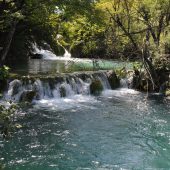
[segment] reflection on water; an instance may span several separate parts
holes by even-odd
[[[64,60],[60,58],[57,60],[46,60],[32,59],[26,62],[13,62],[16,63],[10,66],[11,67],[13,72],[23,74],[28,74],[47,73],[59,73],[68,72],[92,70],[95,69],[95,70],[108,69],[112,69],[125,67],[129,69],[130,68],[132,68],[132,63],[123,62],[119,61],[99,60],[94,61],[89,59],[81,59],[73,58],[65,60]],[[95,62],[95,66],[94,64]]]
[[[54,72],[52,73],[59,72],[64,72],[68,69],[69,65],[68,66],[68,61],[64,62],[60,61],[56,61],[48,60],[50,61],[44,60],[30,60],[28,63],[29,71],[28,69],[29,73],[35,74],[39,73],[43,73]]]

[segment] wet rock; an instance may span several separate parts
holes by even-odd
[[[20,100],[20,102],[30,102],[30,104],[36,95],[36,92],[32,90],[26,90],[28,91],[24,91],[21,95]]]
[[[60,93],[60,97],[66,97],[66,90],[64,86],[61,86],[59,89]]]
[[[46,42],[42,42],[41,45],[41,47],[45,50],[52,51],[52,50],[51,46],[47,43]]]
[[[64,77],[58,76],[56,77],[55,78],[55,82],[58,83],[63,83],[64,81]]]
[[[38,53],[34,53],[36,54],[31,54],[30,57],[32,59],[42,59],[43,57],[43,55]]]
[[[110,85],[112,89],[114,89],[120,87],[120,80],[114,71],[108,71],[107,73],[107,77]]]
[[[103,86],[100,80],[96,79],[95,80],[94,79],[90,85],[90,93],[93,95],[100,95],[103,89]]]

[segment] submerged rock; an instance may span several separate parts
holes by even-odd
[[[94,79],[90,85],[90,93],[93,95],[100,95],[103,89],[103,86],[100,80],[96,79],[95,80]]]

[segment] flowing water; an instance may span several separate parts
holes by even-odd
[[[16,123],[21,124],[23,127],[13,132],[11,139],[7,141],[0,137],[0,162],[6,165],[6,170],[123,170],[164,169],[170,169],[170,102],[165,100],[160,96],[156,94],[150,95],[147,99],[145,94],[127,88],[126,80],[121,80],[121,88],[115,90],[111,90],[105,73],[101,73],[85,75],[70,75],[63,78],[57,78],[58,82],[56,84],[56,78],[47,80],[42,80],[38,79],[33,82],[30,80],[25,82],[22,80],[15,80],[9,84],[9,88],[5,95],[6,99],[19,101],[23,92],[33,90],[39,95],[29,107],[23,107],[22,111],[16,117]],[[17,72],[22,73],[32,73],[65,72],[71,68],[74,59],[64,60],[30,60],[26,65],[12,68]],[[99,96],[91,96],[89,90],[90,81],[95,78],[99,79],[104,87],[103,93]],[[122,65],[124,67],[124,63],[108,61],[98,61],[100,66],[103,64],[103,67],[111,68]],[[80,60],[77,66],[81,68],[87,67],[92,68],[93,65],[92,60]],[[61,91],[65,93],[63,98]]]
[[[170,169],[170,107],[168,101],[164,101],[157,95],[146,98],[146,95],[133,90],[123,87],[116,90],[106,89],[101,95],[96,97],[88,95],[87,89],[85,94],[78,94],[70,93],[66,98],[54,97],[42,97],[42,99],[34,102],[34,104],[19,115],[17,122],[22,124],[23,128],[17,130],[9,141],[0,140],[0,145],[1,149],[0,153],[1,162],[5,163],[7,170],[93,170],[106,170],[133,169],[137,170],[148,169]]]

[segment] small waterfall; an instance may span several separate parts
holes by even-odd
[[[65,53],[63,57],[65,58],[69,58],[67,59],[71,58],[71,53],[70,53],[63,47],[65,51]]]
[[[128,88],[129,84],[129,82],[127,78],[124,78],[120,80],[120,87],[123,88]]]
[[[46,50],[39,48],[37,44],[35,43],[32,45],[34,50],[34,54],[38,54],[42,55],[42,59],[49,60],[56,60],[60,58],[64,58],[67,59],[71,58],[71,54],[63,47],[65,52],[63,56],[56,56],[52,51],[48,50]]]
[[[82,95],[90,95],[90,85],[92,81],[98,79],[102,84],[104,88],[104,90],[109,89],[111,89],[107,78],[107,73],[105,72],[91,72],[87,73],[80,73],[68,74],[61,76],[41,78],[33,78],[27,77],[21,78],[21,80],[16,79],[10,82],[9,85],[8,90],[5,94],[5,99],[12,100],[17,102],[22,101],[27,101],[46,99],[56,98],[58,99],[81,94]]]
[[[107,75],[104,73],[100,73],[99,75],[98,73],[96,77],[98,77],[96,78],[100,80],[103,86],[104,90],[111,89],[111,87],[108,80]]]
[[[115,89],[111,85],[115,80],[113,76],[116,76],[113,71],[112,77],[114,81],[112,82],[107,71],[98,71],[96,72],[76,73],[64,74],[51,77],[42,77],[38,78],[32,77],[22,77],[20,80],[16,79],[8,83],[8,90],[4,94],[4,100],[11,100],[15,102],[20,102],[24,101],[33,102],[37,103],[40,107],[46,107],[47,104],[50,108],[53,105],[55,108],[67,105],[67,107],[71,107],[73,101],[75,105],[76,102],[84,102],[87,100],[94,101],[92,94],[95,95],[94,91],[92,89],[98,90],[99,86],[92,86],[96,83],[93,82],[98,82],[102,84],[103,88],[103,92],[96,95],[100,95],[105,96],[109,98],[116,97],[123,97],[123,98],[135,95],[140,93],[136,91],[128,88],[129,80],[127,79],[120,79],[120,86]]]

